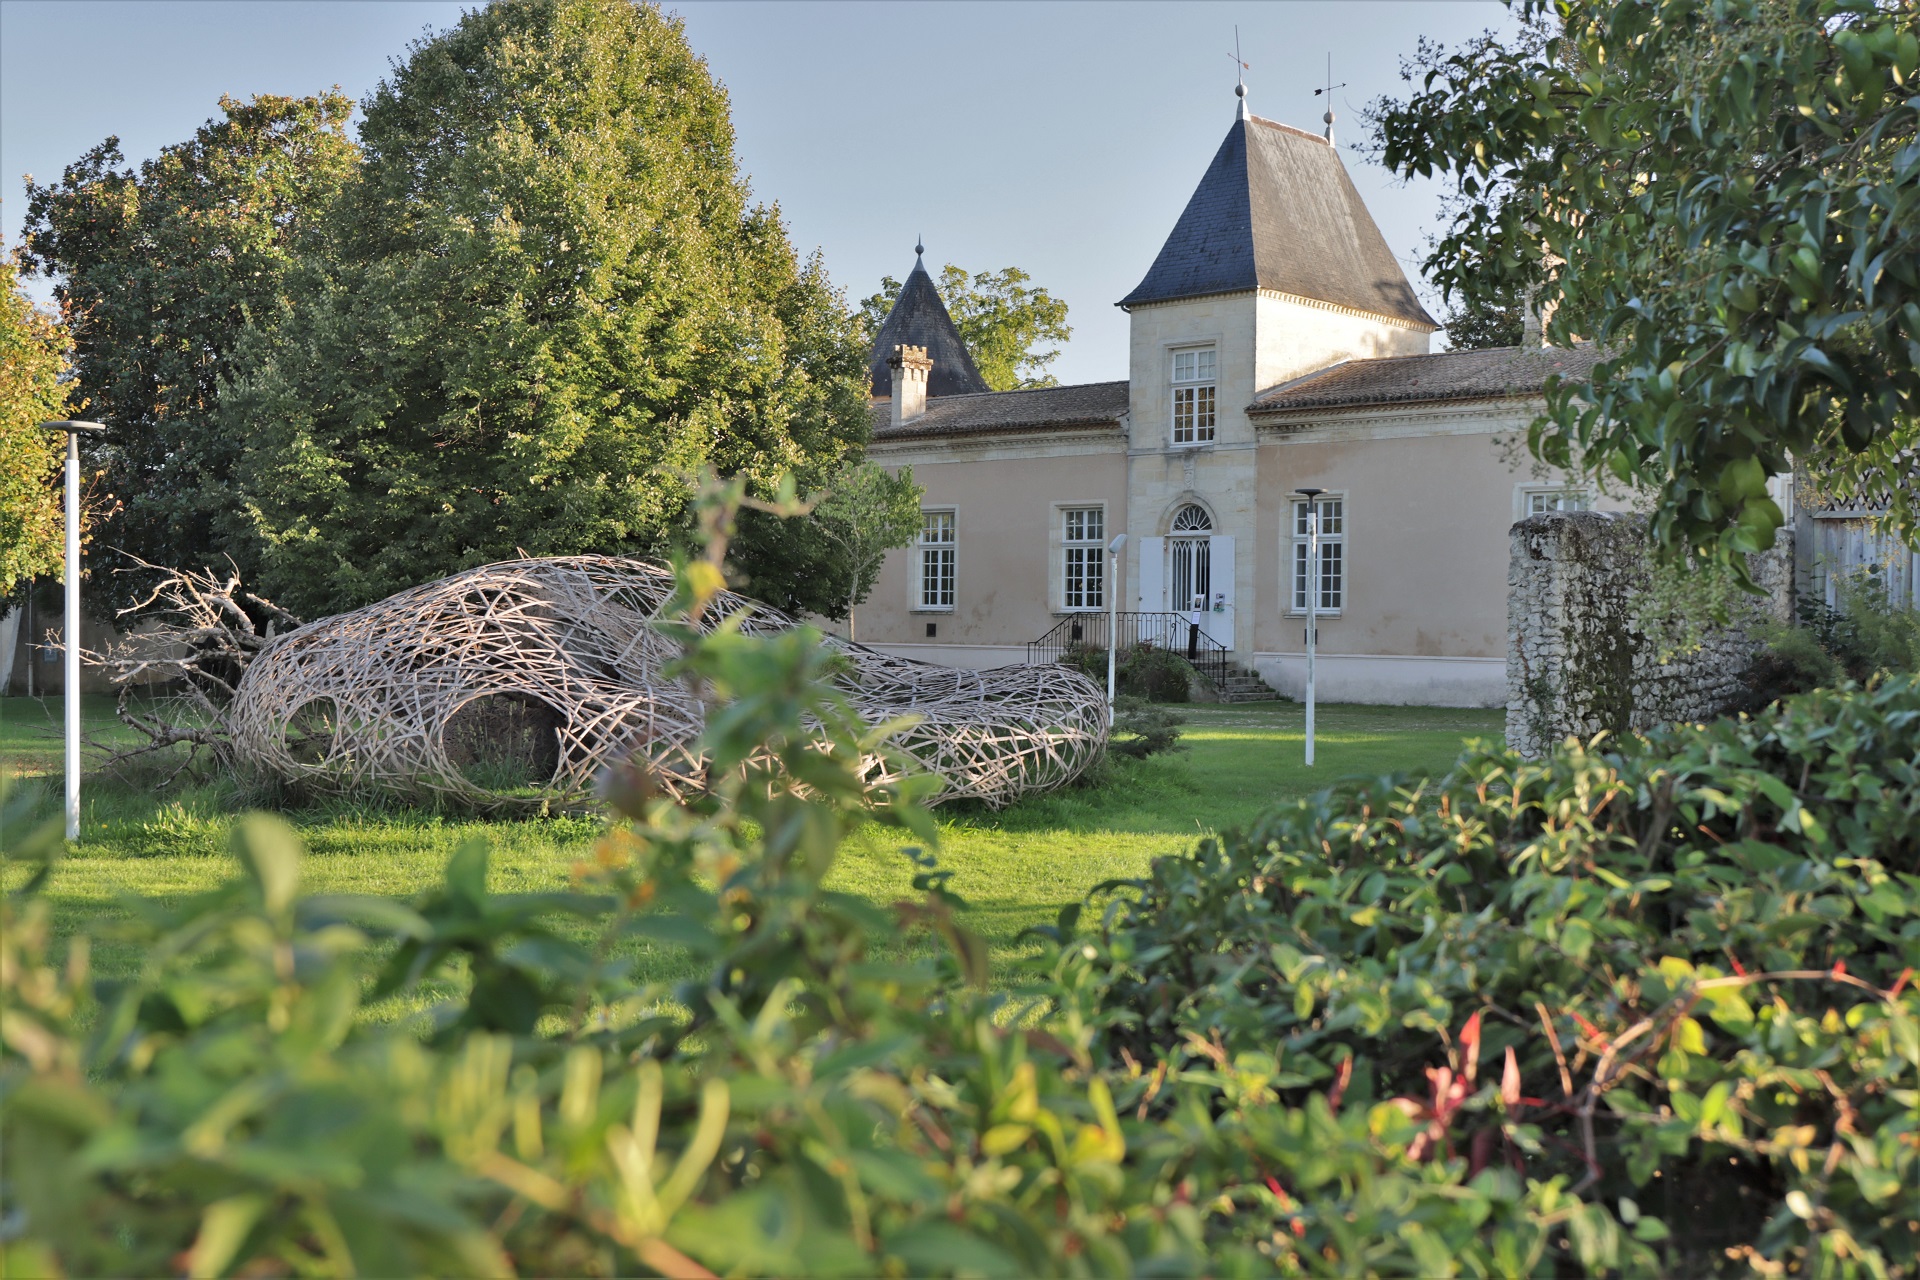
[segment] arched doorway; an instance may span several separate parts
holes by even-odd
[[[1206,510],[1196,504],[1186,504],[1175,513],[1166,539],[1168,560],[1167,608],[1182,612],[1195,607],[1206,609],[1211,599],[1211,545],[1214,524]]]

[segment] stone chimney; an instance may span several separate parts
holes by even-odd
[[[891,425],[897,427],[915,421],[925,414],[929,376],[933,366],[924,346],[895,346],[887,361],[892,374]]]
[[[1553,303],[1543,309],[1538,300],[1538,289],[1529,289],[1523,301],[1523,333],[1520,344],[1524,348],[1538,348],[1546,346],[1545,325],[1551,319]]]
[[[1523,314],[1523,334],[1521,342],[1522,347],[1538,348],[1550,345],[1545,330],[1552,322],[1559,303],[1557,298],[1542,302],[1540,296],[1543,286],[1535,285],[1527,290],[1522,300]],[[1544,266],[1553,271],[1564,265],[1564,260],[1548,252],[1544,258]]]

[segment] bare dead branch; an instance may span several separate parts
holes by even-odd
[[[241,576],[230,560],[225,575],[208,570],[171,570],[129,555],[135,569],[161,575],[146,597],[115,616],[136,619],[133,628],[103,652],[82,651],[83,661],[104,672],[120,693],[116,710],[119,720],[146,740],[136,747],[116,749],[100,746],[109,768],[185,745],[188,753],[168,781],[208,751],[220,757],[230,749],[232,734],[227,715],[241,675],[273,637],[263,632],[247,605],[266,617],[268,634],[278,622],[297,629],[301,620],[276,604],[243,589]],[[187,716],[169,716],[135,708],[134,693],[156,687],[174,687],[178,706]]]

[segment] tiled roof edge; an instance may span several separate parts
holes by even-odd
[[[911,424],[896,429],[891,427],[875,430],[870,438],[869,444],[880,444],[892,441],[947,436],[958,436],[1056,429],[1081,429],[1120,425],[1120,415],[1110,416],[967,424],[945,426],[937,425],[917,429]]]
[[[1044,387],[1030,387],[960,393],[928,398],[928,406],[951,404],[955,402],[987,397],[1016,396],[1039,396],[1100,387],[1130,386],[1130,378],[1096,380],[1084,383],[1073,383]],[[891,397],[874,397],[876,402],[886,402]]]
[[[1479,401],[1541,399],[1544,395],[1544,388],[1498,391],[1478,391],[1449,395],[1425,395],[1404,398],[1375,396],[1347,399],[1328,398],[1320,400],[1295,402],[1279,406],[1251,404],[1244,410],[1249,417],[1275,417],[1298,413],[1331,409],[1364,409],[1384,406],[1405,407],[1427,404],[1465,403]]]

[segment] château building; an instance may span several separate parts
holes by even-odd
[[[1120,305],[1130,317],[1130,360],[1125,380],[1004,392],[987,390],[921,262],[917,261],[873,347],[871,457],[889,469],[909,465],[926,494],[918,544],[891,554],[856,620],[860,641],[904,656],[975,668],[1050,658],[1069,642],[1104,647],[1109,606],[1123,613],[1121,638],[1185,645],[1185,613],[1198,605],[1206,654],[1291,696],[1303,689],[1308,593],[1316,593],[1319,693],[1328,700],[1487,706],[1504,704],[1508,526],[1529,512],[1590,506],[1596,496],[1568,477],[1540,471],[1523,444],[1549,376],[1584,371],[1593,354],[1538,346],[1432,353],[1437,324],[1422,306],[1328,139],[1249,114],[1243,96],[1236,118],[1158,254]],[[1321,556],[1309,562],[1305,488],[1320,489]],[[1128,539],[1116,560],[1106,548],[1122,532]]]

